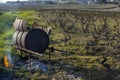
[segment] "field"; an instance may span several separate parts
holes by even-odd
[[[31,10],[23,11],[25,10],[16,11],[4,12],[6,13],[0,15],[0,68],[0,76],[4,73],[10,73],[11,69],[6,68],[4,67],[3,58],[7,53],[11,53],[13,55],[17,57],[17,58],[16,62],[20,60],[20,55],[14,50],[12,40],[12,35],[15,31],[13,28],[13,23],[16,18],[17,17],[26,19],[28,23],[27,22],[27,27],[28,27],[32,26],[34,22],[36,22],[38,27],[43,26],[43,27],[47,26],[51,26],[52,28],[52,32],[50,36],[50,43],[49,47],[53,47],[60,50],[64,51],[66,52],[60,52],[56,51],[51,53],[51,59],[50,64],[52,68],[51,69],[48,73],[42,73],[41,71],[37,71],[34,73],[30,73],[26,70],[24,69],[16,70],[12,69],[16,73],[13,75],[15,75],[12,79],[28,80],[28,79],[35,80],[56,80],[58,79],[63,80],[67,80],[66,76],[70,75],[74,75],[74,78],[79,78],[82,80],[119,80],[120,78],[120,16],[119,12],[111,12],[92,11],[71,10],[67,9],[60,10],[56,9],[42,10],[44,9],[40,10],[34,10],[36,11]],[[49,61],[48,54],[48,50],[46,50],[43,54],[42,58],[41,56],[32,55],[32,57],[34,57],[40,61],[47,62]],[[24,52],[23,55],[25,57],[27,56]],[[0,79],[5,79],[0,77]],[[71,79],[69,80],[73,80],[75,79]]]
[[[61,4],[47,5],[33,4],[34,5],[26,4],[18,4],[20,5],[16,4],[0,4],[0,13],[3,12],[7,11],[22,10],[40,10],[44,9],[42,10],[49,9],[65,9],[74,10],[89,11],[106,11],[119,12],[120,10],[119,5],[117,4],[93,4],[89,5],[83,4]]]

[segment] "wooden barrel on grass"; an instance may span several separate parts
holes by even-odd
[[[28,33],[29,32],[24,32],[24,33],[21,38],[21,46],[22,48],[26,48],[25,42],[26,36]]]
[[[16,45],[17,45],[17,37],[19,33],[19,31],[16,31],[13,35],[13,44]]]
[[[13,37],[13,41],[15,38],[17,42],[17,46],[22,48],[26,48],[26,49],[40,53],[44,52],[48,47],[49,43],[49,38],[48,34],[44,31],[40,29],[33,29],[27,32],[19,32],[16,37],[14,33]]]
[[[26,22],[26,20],[22,19],[16,19],[14,23],[13,24],[15,30],[18,31],[24,31],[22,32],[27,31]]]
[[[25,33],[23,32],[19,32],[17,38],[17,46],[19,47],[23,46],[21,45],[21,41],[22,35]]]

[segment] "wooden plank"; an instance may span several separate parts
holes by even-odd
[[[20,50],[21,50],[28,53],[33,54],[40,56],[44,56],[43,55],[37,52],[32,51],[27,49],[15,46],[13,47]]]

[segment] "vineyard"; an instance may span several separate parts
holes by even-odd
[[[64,9],[62,10],[53,9],[45,10],[41,9],[43,10],[29,11],[13,11],[5,13],[0,16],[0,28],[0,58],[0,62],[3,64],[0,64],[0,74],[2,74],[2,72],[9,71],[4,68],[3,59],[4,55],[8,52],[10,51],[12,55],[17,55],[18,59],[20,59],[20,55],[16,53],[12,47],[9,47],[12,45],[11,38],[14,31],[12,25],[16,17],[26,19],[28,23],[27,25],[28,27],[32,26],[30,25],[39,27],[44,26],[42,27],[51,26],[52,28],[52,32],[50,36],[50,45],[48,46],[61,50],[65,51],[64,53],[62,52],[58,52],[56,51],[51,54],[51,66],[53,67],[50,71],[48,77],[48,74],[40,73],[41,72],[31,73],[34,75],[30,76],[29,72],[23,69],[19,70],[15,70],[15,76],[24,80],[31,78],[34,78],[30,80],[38,80],[42,79],[47,80],[53,79],[68,80],[64,77],[67,75],[73,75],[79,77],[80,75],[81,80],[119,80],[120,78],[120,16],[119,12],[104,12],[98,11],[94,12],[75,10]],[[48,61],[48,50],[43,53],[44,55],[40,57],[34,55],[32,56],[36,58],[39,60],[44,62]],[[24,54],[23,52],[24,56],[26,56],[25,52]]]

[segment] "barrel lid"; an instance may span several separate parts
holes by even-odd
[[[26,48],[33,51],[40,53],[44,52],[48,47],[49,43],[49,38],[48,34],[44,31],[40,29],[34,29],[30,30],[26,36],[25,41]]]

